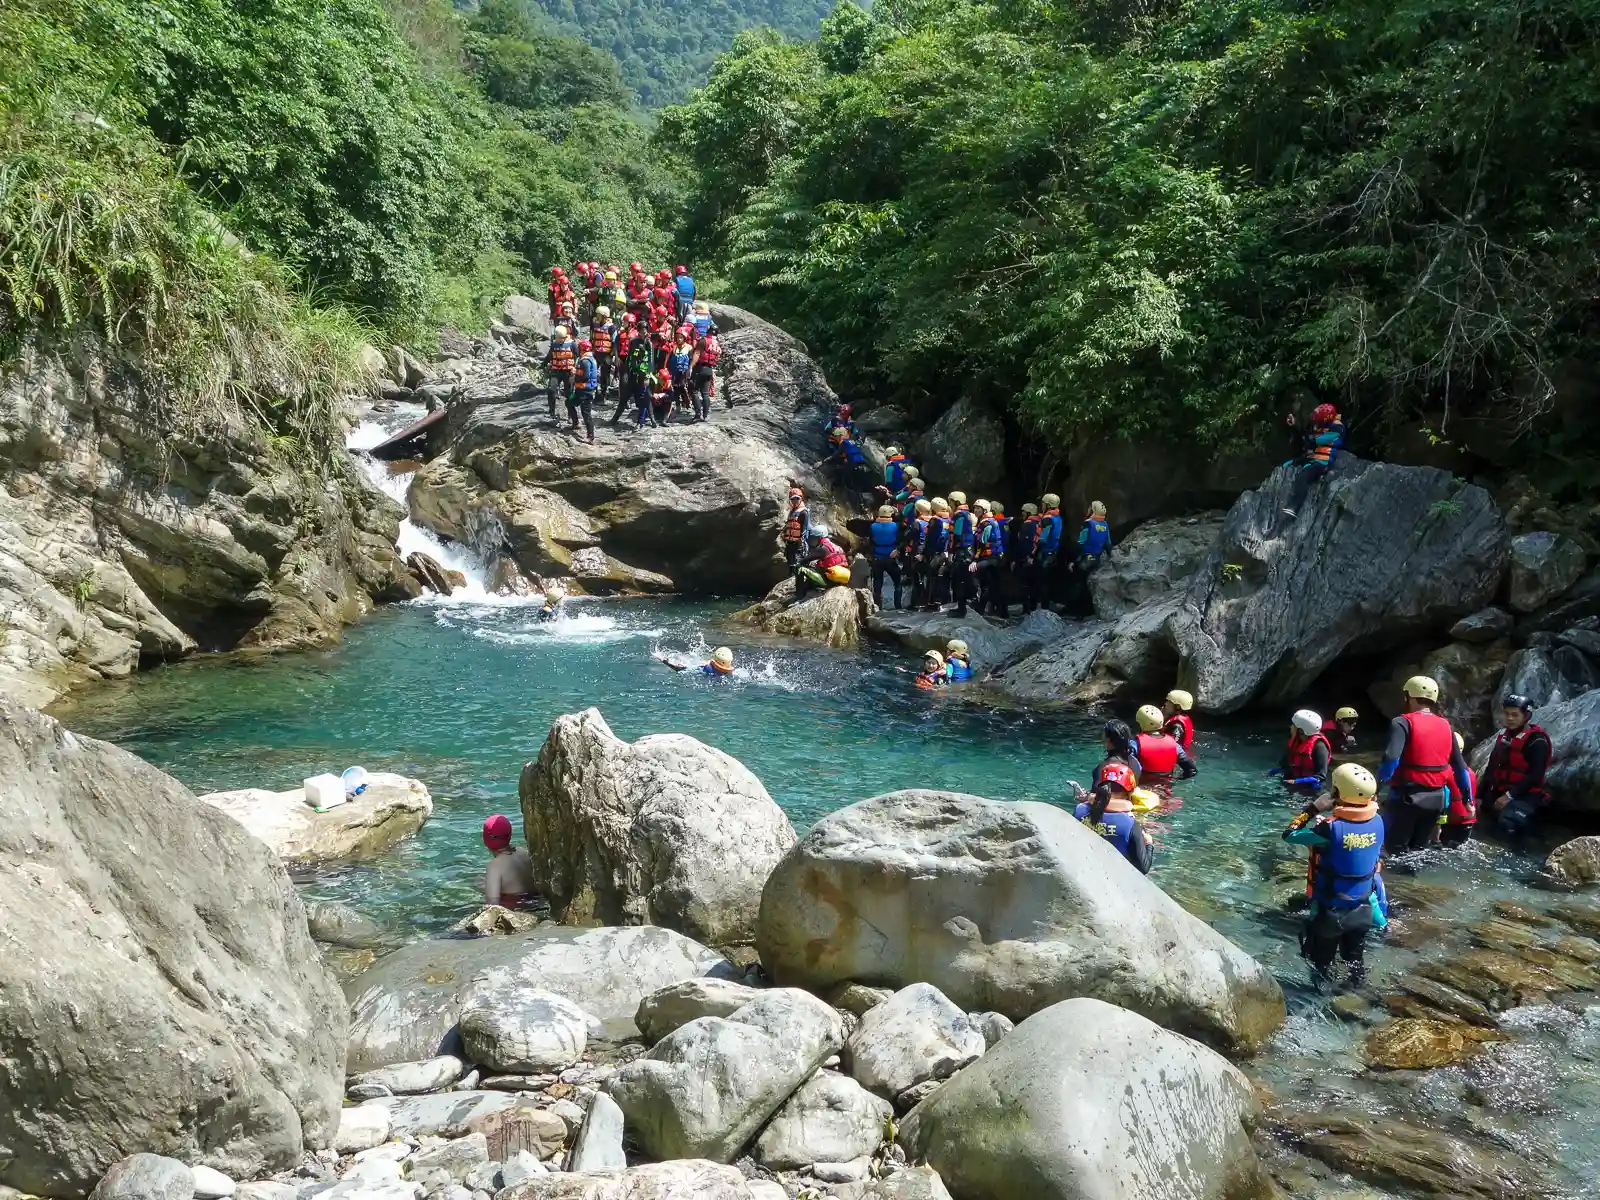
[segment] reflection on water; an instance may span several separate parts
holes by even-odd
[[[621,737],[683,731],[733,754],[757,774],[799,827],[854,800],[902,787],[940,787],[1006,799],[1065,802],[1069,779],[1086,779],[1096,759],[1098,721],[1078,714],[990,710],[948,694],[918,692],[893,666],[912,658],[882,647],[856,654],[748,642],[714,622],[734,606],[661,600],[569,602],[556,622],[538,622],[526,604],[481,603],[470,595],[389,609],[351,631],[340,648],[287,658],[188,663],[96,689],[56,710],[72,727],[116,742],[157,763],[199,791],[246,786],[292,787],[307,775],[357,764],[421,777],[437,797],[436,816],[421,833],[379,860],[320,874],[308,891],[364,906],[398,929],[437,932],[472,908],[484,857],[477,831],[489,812],[517,813],[516,781],[557,715],[597,705]],[[1199,778],[1179,786],[1184,803],[1150,822],[1159,849],[1154,879],[1179,901],[1267,963],[1284,985],[1292,1014],[1286,1028],[1250,1070],[1286,1099],[1336,1096],[1366,1112],[1407,1113],[1519,1152],[1583,1194],[1600,1167],[1594,1114],[1600,1111],[1600,1012],[1569,1000],[1510,1014],[1516,1041],[1494,1046],[1467,1065],[1428,1072],[1368,1072],[1359,1053],[1366,1026],[1333,1015],[1326,996],[1309,986],[1284,902],[1303,887],[1304,859],[1278,836],[1294,810],[1264,773],[1278,753],[1278,730],[1233,726],[1199,733]],[[1468,930],[1488,920],[1494,900],[1546,903],[1528,884],[1542,852],[1473,844],[1461,852],[1430,851],[1387,867],[1397,915],[1392,936],[1372,944],[1367,995],[1375,1002],[1419,961],[1466,953]],[[672,673],[651,657],[663,649],[697,662],[724,641],[736,647],[740,670],[731,680]]]

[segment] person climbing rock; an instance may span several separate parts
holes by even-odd
[[[935,690],[948,684],[945,659],[938,651],[930,650],[925,653],[921,671],[916,675],[915,682],[917,688],[923,690]]]
[[[1009,570],[1015,580],[1016,589],[1022,595],[1022,608],[1025,615],[1039,606],[1029,581],[1036,554],[1040,528],[1039,508],[1035,503],[1027,502],[1022,505],[1021,516],[1010,538]]]
[[[734,656],[732,649],[724,646],[715,649],[709,661],[696,667],[662,653],[656,655],[657,660],[677,672],[689,671],[718,678],[723,678],[733,675],[735,667]]]
[[[1322,719],[1314,710],[1302,709],[1293,713],[1288,744],[1279,765],[1268,772],[1269,776],[1280,777],[1283,784],[1293,793],[1306,797],[1314,797],[1326,789],[1332,766],[1332,751],[1327,737],[1321,733]]]
[[[1191,713],[1194,702],[1193,694],[1181,689],[1174,689],[1168,692],[1161,710],[1165,719],[1163,729],[1175,738],[1186,754],[1192,755],[1195,728]]]
[[[1426,676],[1412,676],[1402,686],[1405,711],[1391,722],[1386,747],[1377,778],[1389,787],[1383,810],[1387,854],[1395,854],[1424,847],[1432,841],[1436,824],[1449,807],[1452,787],[1460,789],[1460,795],[1471,797],[1472,791],[1466,761],[1456,745],[1451,722],[1438,712],[1438,682]]]
[[[976,540],[977,519],[968,504],[965,492],[953,491],[948,496],[954,512],[951,519],[950,554],[948,569],[949,586],[956,616],[964,618],[967,614],[969,597],[974,591],[973,571]]]
[[[846,432],[846,436],[851,440],[857,440],[858,436],[852,417],[852,409],[849,403],[840,402],[835,407],[834,411],[823,427],[823,435],[832,443],[835,430],[843,428]]]
[[[1137,785],[1133,770],[1126,763],[1112,762],[1103,767],[1096,788],[1090,793],[1074,784],[1077,797],[1073,815],[1108,842],[1141,873],[1148,874],[1153,864],[1153,850],[1149,838],[1134,816],[1131,795]]]
[[[1139,785],[1149,787],[1170,787],[1175,775],[1190,780],[1196,773],[1196,767],[1178,740],[1163,729],[1166,719],[1161,710],[1149,704],[1140,707],[1134,715],[1141,731],[1135,740],[1135,750],[1140,764]]]
[[[485,820],[482,830],[482,841],[492,856],[484,874],[482,889],[484,904],[511,908],[523,905],[535,898],[536,893],[530,856],[526,848],[512,846],[513,831],[510,820],[504,814],[494,814]]]
[[[915,512],[917,504],[926,498],[922,481],[914,476],[908,476],[906,487],[904,491],[895,497],[895,502],[898,504],[902,522],[909,521]]]
[[[1504,834],[1514,836],[1526,833],[1549,800],[1545,785],[1546,775],[1554,760],[1553,745],[1548,733],[1531,720],[1532,704],[1527,696],[1511,692],[1502,698],[1503,727],[1496,737],[1483,780],[1483,819]]]
[[[686,266],[680,264],[675,268],[673,286],[676,305],[676,319],[681,322],[688,318],[696,299],[696,285]]]
[[[592,343],[582,340],[578,345],[578,356],[574,387],[567,404],[571,432],[577,433],[580,414],[586,430],[588,444],[595,444],[593,406],[599,383],[599,369],[593,354]]]
[[[1310,431],[1303,434],[1298,430],[1295,414],[1289,413],[1285,421],[1300,445],[1299,464],[1292,487],[1290,503],[1281,511],[1291,519],[1296,518],[1308,495],[1311,487],[1329,471],[1345,437],[1345,428],[1334,405],[1324,402],[1313,409]]]
[[[924,611],[937,611],[948,587],[947,575],[950,559],[951,522],[949,501],[942,497],[934,497],[930,503],[931,515],[926,527],[922,552],[919,559],[920,601]]]
[[[803,491],[797,486],[791,486],[788,492],[788,509],[782,534],[783,552],[788,570],[793,573],[809,553],[810,527],[809,511],[805,503]]]
[[[863,490],[871,488],[871,475],[865,454],[846,426],[834,426],[829,436],[831,452],[813,465],[813,469],[819,469],[831,463],[841,486]]]
[[[1363,972],[1365,943],[1370,930],[1386,925],[1388,907],[1380,872],[1386,838],[1385,823],[1376,803],[1377,782],[1367,768],[1348,762],[1332,773],[1332,795],[1322,795],[1307,805],[1283,833],[1285,841],[1312,848],[1312,860],[1308,871],[1307,894],[1310,901],[1300,940],[1301,949],[1319,978],[1327,979],[1336,956],[1349,965],[1354,980]]]
[[[721,347],[715,325],[710,325],[695,334],[690,370],[690,384],[696,419],[702,421],[709,420],[712,402],[715,398],[716,378],[716,366],[721,356]]]
[[[1353,707],[1344,706],[1337,709],[1332,719],[1325,721],[1321,731],[1328,738],[1331,747],[1335,753],[1348,755],[1356,749],[1355,731],[1359,714]]]
[[[570,409],[575,382],[577,363],[577,347],[567,326],[558,325],[553,330],[551,342],[543,363],[547,381],[546,390],[550,418],[554,420],[557,414],[556,400],[558,393],[564,405]]]
[[[1035,609],[1044,607],[1048,600],[1049,584],[1060,554],[1064,532],[1064,522],[1059,510],[1060,500],[1056,494],[1049,493],[1042,495],[1039,531],[1032,557],[1033,561],[1028,571],[1028,599]]]
[[[974,516],[978,521],[973,552],[974,560],[970,568],[977,590],[976,610],[979,615],[989,615],[1004,620],[1008,615],[1008,607],[1003,597],[1001,572],[1006,552],[1005,527],[994,513],[993,506],[987,501],[980,499],[974,507]]]
[[[870,569],[872,590],[874,602],[879,608],[883,608],[883,582],[886,575],[893,581],[893,607],[898,610],[902,607],[902,573],[900,559],[901,530],[891,506],[886,505],[879,508],[875,519],[869,529],[872,554]]]
[[[603,304],[596,307],[590,329],[590,341],[599,375],[596,402],[603,405],[611,387],[614,371],[614,357],[617,328],[611,317],[611,309]]]

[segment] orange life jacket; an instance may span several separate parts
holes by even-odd
[[[807,512],[806,508],[802,507],[791,511],[785,525],[783,535],[784,540],[788,542],[797,542],[801,540],[804,520]]]
[[[552,343],[548,359],[548,369],[553,373],[563,373],[572,372],[575,368],[575,343],[570,340],[564,342]]]
[[[591,341],[595,355],[609,355],[613,348],[613,334],[616,326],[610,324],[599,324],[591,326]]]

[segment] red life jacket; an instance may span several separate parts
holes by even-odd
[[[625,359],[634,338],[638,336],[634,330],[625,326],[616,333],[616,351],[619,359]]]
[[[784,528],[783,539],[787,542],[797,542],[801,540],[803,525],[803,520],[806,514],[807,510],[803,507],[790,512]]]
[[[569,340],[565,342],[553,343],[550,348],[550,352],[548,360],[548,369],[554,373],[563,373],[572,372],[575,368],[575,344]]]
[[[830,539],[825,537],[819,539],[818,545],[824,552],[823,556],[816,562],[816,570],[823,572],[833,568],[846,565],[848,560],[844,551]]]
[[[1421,710],[1401,716],[1410,729],[1400,763],[1392,778],[1393,784],[1429,790],[1447,787],[1452,781],[1451,760],[1455,745],[1453,731],[1447,719],[1429,711]]]
[[[718,341],[714,336],[708,335],[701,341],[700,352],[700,365],[713,366],[718,362],[720,355],[720,346]]]
[[[1317,775],[1315,761],[1315,747],[1319,742],[1328,749],[1330,763],[1332,751],[1327,738],[1319,732],[1308,737],[1291,738],[1286,755],[1285,779],[1289,780]]]
[[[1177,741],[1168,734],[1141,733],[1136,738],[1137,752],[1141,766],[1140,782],[1168,782],[1177,768],[1179,746]]]
[[[1173,735],[1187,754],[1191,751],[1194,734],[1194,724],[1192,718],[1186,713],[1180,712],[1168,718],[1163,731]]]
[[[608,324],[591,325],[591,340],[595,355],[608,355],[612,352],[614,325]]]
[[[1446,820],[1447,825],[1474,825],[1476,820],[1476,811],[1474,807],[1469,807],[1469,797],[1458,794],[1458,789],[1452,788]],[[1476,774],[1469,768],[1467,773],[1472,789],[1472,797],[1477,796],[1478,784]]]
[[[919,673],[915,678],[916,685],[919,689],[930,690],[936,690],[940,685],[940,674],[929,675],[924,673]]]
[[[1514,735],[1509,735],[1503,729],[1497,736],[1485,774],[1485,785],[1492,796],[1515,790],[1528,778],[1528,766],[1525,751],[1531,735],[1538,734],[1548,739],[1548,734],[1540,727],[1530,722]],[[1544,791],[1541,780],[1539,786],[1531,790],[1536,799],[1543,799]]]

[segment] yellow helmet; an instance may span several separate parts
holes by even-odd
[[[1021,511],[1026,515],[1032,516],[1038,514],[1039,510],[1038,506],[1031,502],[1023,503]]]
[[[949,494],[949,502],[955,505],[959,506],[967,504],[967,498],[964,492],[960,491],[951,491]]]
[[[914,510],[917,515],[927,515],[931,514],[932,508],[930,503],[925,499],[917,499]]]
[[[1092,516],[1099,517],[1104,517],[1106,514],[1106,506],[1102,501],[1096,500],[1091,502],[1089,510]]]
[[[891,519],[894,515],[894,511],[891,506],[885,505],[878,509],[877,514],[880,519]]]
[[[886,447],[885,453],[886,457],[893,457],[900,454],[901,452],[899,448],[895,446]]]
[[[595,312],[595,316],[604,319],[610,318],[611,313],[609,307],[601,305],[596,307]]]
[[[1465,752],[1465,745],[1463,735],[1458,731],[1453,731],[1455,746],[1458,751]]]
[[[1348,706],[1344,706],[1337,709],[1334,715],[1335,720],[1353,720],[1358,719],[1359,713],[1352,707]]]
[[[604,275],[604,280],[607,282],[618,282],[618,277],[617,272],[608,270]]]
[[[934,497],[931,503],[932,509],[935,513],[946,514],[950,513],[950,505],[949,501],[942,497]]]
[[[557,325],[553,331],[553,340],[565,340],[570,336],[568,328],[564,325]]]
[[[990,501],[989,506],[992,513],[997,516],[1004,516],[1004,504],[998,501]]]
[[[905,468],[904,473],[908,480],[915,479],[920,479],[920,472],[916,466],[908,464]]]
[[[1367,768],[1357,763],[1345,763],[1336,768],[1332,776],[1332,788],[1341,800],[1361,800],[1370,799],[1377,794],[1377,781]]]
[[[1166,699],[1181,711],[1188,711],[1192,709],[1194,702],[1194,698],[1190,692],[1180,689],[1173,689],[1167,694]]]
[[[947,643],[946,652],[950,657],[962,656],[963,657],[967,656],[969,652],[967,644],[963,639],[952,639]]]
[[[1164,716],[1158,708],[1153,705],[1147,704],[1140,707],[1135,714],[1138,725],[1143,732],[1155,732],[1161,728],[1165,720]]]
[[[1437,682],[1430,677],[1418,675],[1408,678],[1401,688],[1403,695],[1408,697],[1433,702],[1438,702],[1439,690]]]
[[[984,512],[986,513],[990,511],[990,503],[985,499],[979,498],[972,503],[971,507],[974,512]]]
[[[1060,507],[1060,497],[1056,494],[1048,493],[1041,496],[1041,503],[1046,510]]]
[[[729,669],[733,666],[734,660],[733,651],[728,647],[717,647],[712,654],[711,661],[716,665],[724,669]]]
[[[937,650],[928,650],[923,657],[925,662],[930,662],[941,668],[945,665],[945,659]]]

